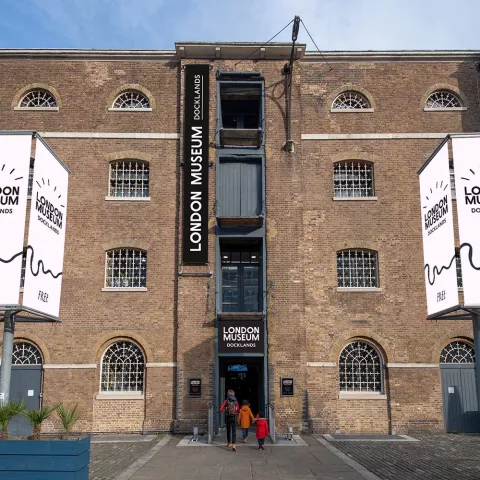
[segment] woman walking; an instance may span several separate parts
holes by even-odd
[[[236,430],[237,416],[240,410],[238,402],[236,398],[233,390],[229,389],[227,393],[227,399],[225,400],[220,408],[220,412],[223,412],[225,410],[226,421],[227,437],[227,448],[231,447],[234,452],[236,451]]]

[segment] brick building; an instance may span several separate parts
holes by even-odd
[[[228,387],[236,389],[240,401],[247,396],[254,410],[273,404],[278,430],[321,432],[378,433],[444,429],[441,363],[473,361],[472,323],[465,321],[427,322],[417,170],[447,133],[479,131],[478,52],[337,52],[322,55],[305,51],[305,45],[295,46],[290,103],[284,66],[290,60],[291,45],[177,43],[172,51],[1,50],[0,55],[0,130],[37,130],[70,169],[69,205],[60,316],[62,323],[16,324],[13,378],[28,364],[36,365],[44,403],[78,403],[83,416],[76,428],[85,432],[191,431],[193,425],[205,426],[209,404],[217,409]],[[208,263],[188,264],[182,250],[185,159],[185,65],[209,65],[209,128],[202,166],[208,173]],[[230,342],[222,336],[233,331]]]

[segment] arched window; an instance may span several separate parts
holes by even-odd
[[[46,90],[40,89],[30,90],[26,95],[24,95],[20,102],[19,107],[24,108],[53,108],[57,107],[57,102],[54,95],[50,92]]]
[[[110,163],[110,170],[109,193],[109,197],[132,198],[149,198],[149,164],[144,161],[129,159],[127,160],[116,161]]]
[[[440,357],[440,363],[452,364],[465,363],[475,363],[475,351],[474,347],[470,344],[466,342],[462,341],[455,341],[448,344],[442,351]]]
[[[23,342],[15,342],[13,347],[12,362],[13,365],[42,365],[42,358],[40,352],[37,347],[30,343],[21,341]]]
[[[439,90],[430,94],[426,101],[425,106],[426,109],[440,109],[461,108],[462,104],[459,98],[453,93],[447,90]]]
[[[366,392],[376,392],[381,393],[383,389],[382,380],[382,363],[380,355],[374,347],[367,343],[362,341],[355,341],[346,346],[342,351],[339,358],[339,378],[341,391]]]
[[[149,99],[146,95],[138,91],[134,90],[130,90],[120,93],[122,94],[118,95],[113,104],[113,109],[149,109],[151,108]]]
[[[348,249],[337,252],[337,267],[338,287],[353,288],[379,288],[378,267],[378,256],[376,251],[359,249]]]
[[[109,346],[103,356],[101,366],[101,392],[133,392],[142,393],[144,380],[144,356],[140,348],[132,342],[126,341],[119,341]]]
[[[362,94],[356,91],[344,91],[335,98],[332,104],[332,110],[351,110],[368,109],[372,109],[369,100]]]
[[[147,261],[147,252],[143,250],[130,248],[119,248],[110,250],[106,252],[106,287],[111,288],[131,288],[146,287]]]
[[[375,196],[374,187],[374,171],[372,163],[364,161],[352,160],[339,162],[334,164],[334,198],[341,198],[348,197],[352,198],[371,197]]]

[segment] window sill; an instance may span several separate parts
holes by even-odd
[[[463,287],[458,287],[458,292],[463,292],[464,291]]]
[[[337,292],[371,292],[378,293],[382,292],[382,288],[378,288],[374,287],[370,288],[366,288],[360,287],[361,288],[353,287],[337,287]]]
[[[375,109],[371,108],[359,108],[357,109],[331,109],[330,112],[333,113],[373,113]]]
[[[373,197],[333,197],[333,200],[336,201],[377,201],[378,199],[379,198],[375,196]]]
[[[24,291],[24,287],[20,287],[20,293],[23,293]]]
[[[339,400],[386,400],[387,398],[386,394],[374,393],[352,392],[339,392]]]
[[[151,199],[151,197],[120,197],[106,196],[105,199],[107,201],[150,201]]]
[[[100,290],[103,292],[146,292],[148,288],[144,287],[105,287]]]
[[[108,108],[108,111],[121,112],[151,112],[152,110],[152,108]]]
[[[460,107],[440,108],[430,108],[424,107],[424,111],[427,112],[442,112],[461,111],[465,111],[468,109],[465,107]]]
[[[96,395],[95,399],[98,400],[144,400],[144,394],[142,393],[134,394],[136,393],[102,393],[97,395]]]
[[[59,112],[59,107],[14,107],[14,111],[31,111],[29,112],[36,111],[42,111]]]

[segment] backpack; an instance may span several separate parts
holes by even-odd
[[[236,408],[236,402],[230,399],[227,399],[226,410],[226,414],[230,416],[236,416],[237,413]]]

